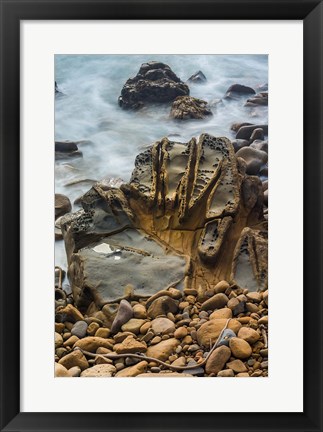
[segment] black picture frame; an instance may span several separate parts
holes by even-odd
[[[322,350],[323,345],[322,332],[322,213],[323,85],[323,38],[323,3],[316,0],[196,0],[118,1],[98,0],[0,0],[1,10],[1,173],[1,239],[0,256],[1,360],[0,381],[1,431],[180,431],[302,431],[311,432],[323,430],[322,413],[323,409]],[[19,346],[20,328],[19,309],[20,287],[20,231],[20,150],[19,146],[20,116],[20,20],[38,20],[155,19],[204,19],[303,20],[304,32],[304,269],[304,412],[298,413],[194,413],[194,403],[191,413],[87,413],[20,413],[20,350]],[[299,234],[295,232],[295,241],[301,241]],[[292,324],[282,332],[292,331]],[[290,213],[281,217],[287,222]]]

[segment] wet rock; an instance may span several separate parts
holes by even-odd
[[[252,349],[249,344],[245,340],[238,338],[234,338],[230,339],[229,344],[233,356],[239,359],[244,359],[249,357],[252,353]]]
[[[236,139],[231,141],[235,151],[237,153],[241,148],[249,146],[249,142],[248,140],[240,139]]]
[[[233,123],[231,126],[231,130],[232,130],[236,132],[238,132],[239,129],[244,126],[252,126],[252,124],[247,122],[236,122],[238,123]]]
[[[250,138],[249,142],[252,143],[256,140],[264,140],[264,133],[263,129],[259,128],[255,129],[254,129],[250,137]]]
[[[237,152],[237,157],[240,157],[245,160],[245,161],[247,165],[246,170],[247,174],[252,175],[256,175],[258,174],[260,169],[263,165],[267,163],[268,157],[267,153],[257,149],[250,147],[244,147]]]
[[[132,318],[134,313],[131,305],[128,301],[123,299],[124,300],[121,300],[119,308],[116,316],[115,317],[111,327],[111,331],[112,333],[116,333],[120,330],[122,326]]]
[[[155,318],[159,316],[164,315],[166,316],[168,312],[175,313],[176,313],[178,309],[178,302],[170,297],[168,296],[162,296],[153,301],[151,305],[149,306],[148,311],[147,313],[150,318]]]
[[[208,359],[206,363],[205,369],[206,373],[210,374],[213,373],[217,375],[223,368],[229,359],[231,355],[231,349],[226,346],[220,346],[214,350]]]
[[[119,344],[114,345],[114,349],[118,354],[131,353],[138,353],[138,352],[142,353],[146,351],[147,347],[145,343],[137,340],[132,336],[128,336],[124,341]]]
[[[226,99],[236,99],[242,96],[248,96],[246,95],[256,94],[255,90],[250,87],[244,85],[238,84],[232,84],[227,90],[225,96]]]
[[[109,364],[99,364],[85,370],[81,373],[81,377],[111,377],[116,372],[116,368],[113,365]]]
[[[121,91],[121,94],[118,100],[119,105],[124,109],[137,109],[151,103],[164,103],[173,101],[178,96],[184,96],[189,94],[189,87],[181,81],[171,69],[168,65],[160,62],[151,61],[151,62],[142,64],[138,73],[134,78],[128,79]]]
[[[245,106],[253,107],[256,106],[268,106],[268,92],[263,92],[256,94],[254,97],[247,99]]]
[[[198,330],[197,333],[197,340],[200,346],[204,346],[205,347],[210,348],[210,344],[212,345],[215,343],[221,332],[224,328],[226,324],[227,320],[225,319],[213,319],[203,324]],[[233,331],[237,334],[240,328],[241,328],[241,324],[235,319],[231,319],[228,324],[227,328]]]
[[[146,355],[149,357],[153,357],[163,361],[166,361],[170,355],[174,353],[176,348],[179,344],[180,343],[177,339],[173,338],[169,339],[161,342],[155,345],[148,347]]]
[[[268,133],[268,125],[243,125],[245,126],[241,126],[236,135],[236,139],[239,139],[250,140],[250,138],[252,134],[255,129],[262,129],[264,133],[264,135],[267,135]]]
[[[71,211],[72,208],[71,203],[68,197],[62,194],[55,194],[55,219],[56,219]]]
[[[188,80],[189,83],[200,84],[205,83],[207,80],[206,76],[204,75],[202,71],[197,71],[199,72],[194,73]]]
[[[255,139],[250,146],[251,148],[255,148],[255,149],[266,152],[268,155],[268,141],[260,140]]]
[[[118,372],[117,372],[115,376],[118,377],[134,377],[140,374],[146,373],[148,364],[146,361],[142,361],[132,366],[125,368]]]
[[[217,309],[223,308],[227,303],[229,301],[228,297],[224,294],[223,293],[219,293],[204,302],[201,306],[201,310],[207,311]]]
[[[165,334],[174,333],[175,329],[175,325],[172,321],[167,318],[155,318],[151,323],[151,327],[155,334]]]
[[[212,115],[212,112],[208,106],[207,102],[203,100],[188,96],[180,96],[175,99],[172,105],[170,115],[172,118],[180,120],[199,119],[203,119],[208,116]]]
[[[194,138],[188,143],[179,143],[163,138],[137,157],[130,182],[117,189],[95,185],[82,198],[82,210],[73,214],[63,216],[62,227],[67,254],[69,275],[75,303],[79,309],[86,311],[91,306],[88,314],[105,313],[106,303],[116,303],[125,298],[138,301],[141,297],[153,296],[160,291],[169,293],[175,286],[180,296],[183,289],[197,290],[197,297],[205,299],[204,293],[219,282],[233,277],[246,288],[253,290],[255,277],[258,285],[265,288],[266,281],[260,282],[262,275],[266,275],[265,260],[259,254],[258,240],[264,245],[264,236],[261,229],[265,220],[263,216],[263,193],[260,179],[246,175],[238,171],[238,164],[231,143],[225,138],[216,138],[204,133],[198,141]],[[147,315],[152,318],[177,312],[177,302],[169,296],[163,295],[148,306]],[[248,243],[250,238],[250,244],[247,248],[249,255],[241,267],[240,258],[244,256],[244,241]],[[198,259],[190,260],[192,250],[197,251]],[[183,310],[192,304],[188,301],[182,301]],[[258,226],[260,230],[250,230],[246,225]],[[189,325],[190,313],[187,309],[188,315],[185,319]],[[247,273],[243,270],[248,260]],[[238,220],[238,224],[232,222]]]
[[[234,371],[236,373],[240,373],[247,372],[247,368],[243,362],[241,360],[237,359],[227,363],[227,367]]]
[[[82,157],[82,152],[78,150],[78,146],[75,142],[67,141],[62,141],[60,142],[55,142],[55,159],[57,160],[75,157]]]
[[[80,350],[75,350],[60,359],[58,363],[65,367],[67,369],[77,366],[82,370],[83,370],[89,367],[89,366],[88,362],[86,358]]]

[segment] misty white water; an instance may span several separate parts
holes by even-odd
[[[72,203],[92,186],[91,180],[97,181],[103,178],[129,180],[133,168],[136,155],[147,146],[165,136],[178,141],[186,142],[192,137],[206,132],[216,136],[225,136],[232,140],[236,135],[229,129],[233,122],[248,122],[262,124],[268,124],[268,112],[267,107],[252,108],[244,107],[245,97],[238,101],[223,101],[212,109],[214,115],[204,120],[176,121],[169,118],[170,104],[154,106],[136,112],[124,111],[118,106],[118,97],[126,80],[136,75],[142,63],[154,60],[167,63],[180,79],[185,82],[191,75],[201,69],[208,81],[204,84],[189,84],[190,95],[210,102],[222,98],[230,85],[237,83],[256,88],[268,82],[268,59],[266,55],[72,55],[55,55],[55,78],[59,89],[65,96],[55,98],[55,140],[86,141],[78,147],[84,157],[55,162],[55,192],[68,196],[73,205],[73,211],[79,208]],[[66,259],[63,241],[56,241],[55,250],[55,264],[66,269]]]

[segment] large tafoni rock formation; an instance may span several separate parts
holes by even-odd
[[[129,297],[147,297],[170,287],[196,289],[201,299],[206,291],[223,279],[252,291],[265,290],[267,286],[267,251],[266,222],[263,218],[263,193],[262,184],[258,177],[245,175],[245,163],[235,156],[234,150],[229,140],[202,134],[198,141],[194,138],[187,143],[174,142],[164,138],[137,156],[133,173],[130,182],[117,189],[98,184],[82,197],[83,209],[71,215],[63,216],[62,227],[69,265],[68,273],[77,307],[86,309],[92,303],[99,309],[106,303],[112,303],[119,299]]]
[[[163,103],[173,101],[176,97],[189,95],[189,89],[187,85],[180,80],[167,64],[159,62],[154,61],[142,64],[138,73],[134,78],[128,79],[121,91],[118,101],[119,105],[124,109],[137,109],[151,103]]]

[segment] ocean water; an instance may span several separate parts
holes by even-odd
[[[67,195],[72,202],[91,187],[91,181],[120,179],[129,181],[136,155],[147,146],[165,136],[178,141],[186,142],[192,137],[206,132],[216,136],[225,136],[232,140],[235,135],[230,129],[231,124],[235,122],[268,123],[268,107],[250,108],[244,107],[245,98],[238,101],[223,101],[212,109],[214,115],[204,120],[176,121],[169,118],[170,105],[153,106],[136,112],[124,111],[118,106],[118,97],[126,80],[136,75],[142,63],[154,60],[167,63],[183,82],[200,69],[205,75],[208,81],[204,84],[189,84],[190,95],[210,102],[221,99],[230,85],[237,83],[256,88],[268,82],[268,55],[71,55],[55,55],[55,78],[59,89],[64,95],[55,99],[55,140],[85,141],[78,146],[84,157],[55,162],[55,192]],[[63,241],[57,241],[55,251],[55,264],[66,268],[66,260]],[[79,208],[73,204],[73,210]]]

